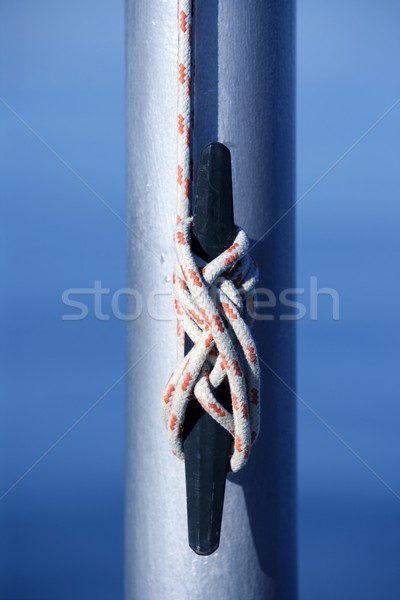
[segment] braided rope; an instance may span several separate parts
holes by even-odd
[[[181,219],[189,217],[190,211],[190,188],[191,178],[190,174],[191,124],[191,88],[192,66],[191,54],[192,34],[192,0],[179,0],[178,5],[178,167],[178,224]]]
[[[162,404],[164,421],[167,427],[170,446],[176,457],[184,458],[182,438],[185,415],[188,402],[195,398],[207,412],[231,434],[234,442],[230,465],[233,472],[239,470],[247,461],[251,446],[257,437],[259,428],[259,397],[260,375],[256,347],[249,328],[246,304],[251,301],[258,274],[254,261],[248,255],[249,241],[244,231],[238,228],[236,238],[231,247],[207,264],[191,252],[190,184],[191,103],[190,98],[191,68],[192,0],[179,0],[178,5],[178,203],[177,226],[174,239],[178,262],[173,275],[173,283],[179,342],[179,358],[178,365],[167,384]],[[228,382],[232,403],[232,413],[223,407],[212,393],[226,378]],[[194,345],[185,357],[184,352],[185,333],[192,341]]]

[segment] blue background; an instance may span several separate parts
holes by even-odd
[[[123,1],[0,0],[1,243],[1,388],[0,454],[1,600],[122,599],[123,521],[123,414],[124,324],[114,317],[100,322],[91,315],[82,322],[62,322],[61,315],[68,311],[60,299],[64,288],[93,286],[96,279],[113,292],[124,285],[125,240],[124,213],[124,12]],[[399,4],[393,0],[375,2],[298,0],[298,197],[298,285],[309,291],[310,276],[317,276],[319,287],[334,287],[340,295],[340,321],[333,321],[329,298],[320,299],[318,321],[305,317],[299,325],[299,549],[301,600],[399,599],[400,579],[400,489],[399,312],[400,207],[399,130],[400,70]],[[110,314],[110,295],[104,301],[104,312]]]

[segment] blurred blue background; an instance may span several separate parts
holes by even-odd
[[[0,50],[1,72],[0,110],[1,132],[1,276],[3,291],[1,298],[1,423],[0,427],[1,497],[36,461],[40,461],[0,502],[1,548],[0,600],[70,600],[122,598],[123,526],[123,428],[124,382],[120,381],[74,428],[76,421],[124,374],[124,323],[112,317],[109,321],[94,320],[92,304],[88,319],[76,322],[62,322],[61,314],[77,312],[64,306],[61,299],[64,288],[93,287],[95,279],[113,291],[123,286],[125,267],[125,226],[105,204],[124,219],[124,4],[120,1],[0,1]],[[74,427],[41,461],[42,455],[71,427]],[[110,297],[104,297],[103,312],[109,314]]]
[[[111,315],[110,294],[124,286],[125,252],[124,197],[124,10],[123,1],[0,0],[1,243],[1,379],[0,600],[122,599],[123,515],[123,463],[124,323]],[[299,540],[300,596],[302,600],[398,599],[400,586],[400,448],[399,347],[400,171],[399,167],[400,85],[399,3],[391,0],[376,2],[298,0],[298,199],[298,286],[310,289],[310,276],[317,276],[319,287],[334,287],[340,295],[340,320],[333,320],[329,298],[320,299],[318,321],[305,317],[299,325]],[[103,312],[110,320],[95,320],[92,309],[87,320],[65,323],[60,316],[71,311],[62,304],[62,291],[70,287],[92,287],[97,279],[111,292],[103,299]]]

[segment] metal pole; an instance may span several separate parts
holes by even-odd
[[[127,36],[128,222],[130,229],[128,248],[128,281],[137,296],[131,296],[131,310],[140,309],[140,298],[144,304],[141,314],[128,327],[128,366],[135,364],[150,347],[150,353],[128,375],[126,454],[126,600],[202,600],[206,598],[259,600],[296,598],[295,503],[295,400],[290,388],[295,389],[295,354],[294,321],[280,319],[279,304],[270,313],[274,319],[257,321],[254,330],[262,362],[262,428],[248,465],[238,474],[228,477],[219,551],[209,557],[196,556],[188,546],[187,535],[184,465],[170,454],[160,415],[160,400],[164,386],[174,366],[176,351],[175,326],[172,310],[170,280],[174,259],[172,240],[176,206],[176,69],[177,47],[176,3],[163,0],[127,0],[126,26]],[[201,147],[218,139],[231,149],[236,220],[255,241],[269,232],[253,250],[261,272],[260,286],[272,290],[277,297],[282,289],[294,287],[294,211],[279,220],[294,202],[294,0],[203,0],[197,2],[195,18],[195,165]]]

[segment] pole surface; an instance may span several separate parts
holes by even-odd
[[[160,402],[166,382],[176,363],[176,340],[171,291],[171,276],[174,260],[172,237],[176,216],[177,94],[176,76],[177,46],[176,3],[163,0],[127,0],[127,91],[128,191],[127,216],[130,229],[128,245],[128,285],[139,293],[131,301],[131,312],[139,311],[141,297],[144,310],[128,327],[128,368],[137,363],[128,374],[126,450],[126,600],[202,600],[213,597],[222,600],[295,600],[296,594],[295,467],[296,458],[295,401],[295,344],[294,320],[280,320],[280,306],[258,312],[274,317],[270,320],[257,320],[253,330],[261,358],[262,378],[261,433],[245,469],[228,477],[219,551],[208,557],[196,556],[188,546],[187,535],[184,465],[170,453],[161,419]],[[200,149],[212,141],[220,141],[231,148],[236,221],[255,242],[269,232],[252,251],[261,271],[259,287],[271,289],[278,298],[280,290],[295,287],[294,264],[294,210],[278,221],[294,203],[294,2],[290,0],[198,0],[195,17],[195,100],[194,161],[196,166]]]

